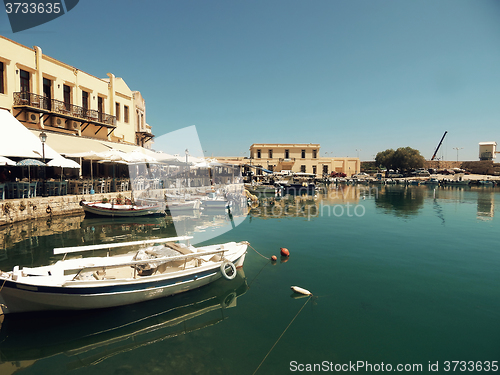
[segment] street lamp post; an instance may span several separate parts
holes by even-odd
[[[190,187],[189,171],[189,167],[188,160],[189,150],[187,149],[185,150],[186,164],[186,168],[185,172],[186,178],[186,186],[189,187]]]
[[[453,150],[454,148],[457,152],[457,163],[458,161],[458,153],[460,149],[463,149],[463,147],[457,148],[459,147],[454,147]]]
[[[42,131],[39,136],[39,138],[42,144],[42,155],[43,161],[45,164],[45,156],[44,145],[47,139],[47,135],[46,133]]]
[[[47,134],[43,131],[42,131],[39,136],[39,138],[42,144],[42,156],[43,162],[45,165],[45,151],[44,146],[47,139]],[[46,166],[44,166],[43,171],[43,185],[42,196],[47,196],[45,187],[46,173]]]

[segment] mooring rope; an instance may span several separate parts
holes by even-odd
[[[251,248],[258,254],[264,258],[268,260],[270,260],[270,258],[266,257],[258,252],[257,250],[250,245],[250,243],[246,242],[247,245]]]
[[[248,287],[250,288],[252,284],[257,278],[264,269],[266,267],[270,264],[270,262],[266,262],[259,272],[256,275],[252,280],[249,284],[248,282]]]
[[[288,329],[309,301],[313,295],[311,293],[308,298],[304,304],[291,321],[285,329],[271,348],[259,365],[252,375],[255,375],[261,366],[267,358],[271,352],[277,344]]]

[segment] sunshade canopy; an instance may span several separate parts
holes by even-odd
[[[70,159],[69,159],[61,157],[59,158],[55,158],[46,164],[49,166],[55,167],[70,168],[80,168],[80,165],[76,162]]]
[[[42,148],[42,142],[10,113],[6,110],[0,110],[0,134],[3,134],[0,138],[0,155],[8,157],[33,158],[42,158],[43,154],[45,154],[45,159],[52,159],[60,155],[45,143],[44,148],[44,153]]]

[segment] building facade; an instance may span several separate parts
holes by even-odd
[[[108,73],[106,78],[98,78],[74,67],[43,54],[40,47],[28,48],[0,35],[0,108],[8,110],[29,129],[126,144],[151,148],[153,135],[145,117],[145,103],[140,92],[131,90],[123,79]]]
[[[250,158],[217,157],[218,161],[236,164],[243,164],[266,169],[270,171],[277,172],[290,171],[296,173],[300,172],[303,173],[314,174],[318,177],[329,176],[332,172],[343,173],[348,177],[360,172],[360,162],[359,158],[353,157],[320,157],[320,144],[274,144],[260,143],[250,145]]]
[[[480,142],[479,145],[479,160],[481,161],[486,160],[490,160],[490,161],[496,158],[496,149],[497,143],[495,142]]]

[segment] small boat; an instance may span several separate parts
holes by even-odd
[[[174,200],[168,199],[166,210],[171,214],[190,212],[201,209],[201,202],[199,199],[193,200]]]
[[[470,182],[469,180],[449,180],[446,179],[442,181],[445,186],[468,186]]]
[[[160,204],[146,204],[142,205],[128,204],[117,204],[113,202],[90,202],[82,201],[80,204],[86,214],[92,215],[112,217],[136,217],[150,215],[164,215],[165,213],[164,205]]]
[[[494,181],[490,180],[480,180],[478,181],[479,185],[484,186],[493,186],[495,185]]]
[[[222,210],[226,210],[230,208],[233,202],[227,199],[223,196],[215,192],[209,192],[206,197],[203,197],[201,201],[202,203],[202,207],[206,209]]]
[[[189,244],[190,237],[185,236],[132,242],[62,248],[54,249],[54,254],[65,254],[63,259],[47,266],[20,268],[16,265],[11,272],[0,272],[0,308],[4,314],[53,310],[80,310],[104,308],[126,305],[181,293],[206,285],[222,277],[229,279],[236,277],[237,269],[243,266],[248,242],[233,242],[196,248]],[[147,246],[121,255],[66,259],[68,253],[128,247]],[[187,241],[187,243],[179,243],[175,241]]]
[[[284,189],[282,186],[276,185],[266,185],[262,184],[260,185],[255,185],[245,184],[245,189],[249,191],[252,194],[257,196],[267,194],[278,195],[282,193]]]
[[[433,177],[423,181],[423,184],[430,185],[439,185],[439,180],[437,178],[433,178]]]

